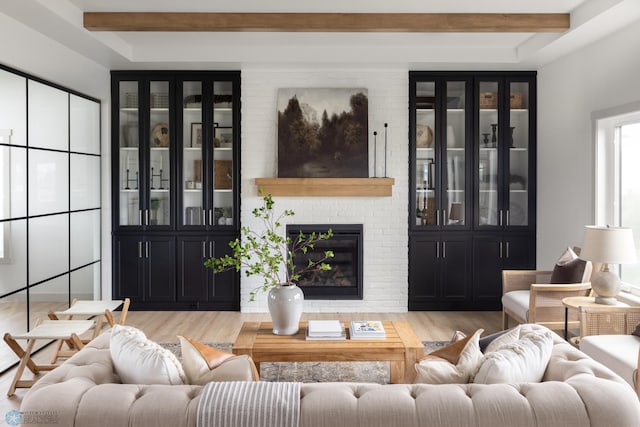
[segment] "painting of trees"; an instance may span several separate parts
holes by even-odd
[[[278,96],[278,177],[368,177],[368,98],[366,89],[304,89],[280,89]]]

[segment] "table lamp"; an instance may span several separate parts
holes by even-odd
[[[616,297],[620,290],[621,284],[619,277],[611,268],[610,264],[636,263],[636,252],[631,228],[602,226],[585,226],[583,246],[579,257],[594,263],[602,263],[601,271],[594,271],[591,278],[592,288],[596,294],[595,303],[613,305],[617,304]]]
[[[451,224],[463,224],[464,216],[463,204],[460,202],[452,202],[450,206],[449,219]]]

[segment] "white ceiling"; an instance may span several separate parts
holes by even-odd
[[[297,0],[77,0],[3,0],[0,4],[0,11],[110,69],[179,68],[202,68],[213,69],[270,66],[275,67],[296,65],[333,66],[340,64],[371,66],[407,66],[411,69],[492,69],[496,68],[525,69],[535,68],[597,40],[627,25],[640,22],[640,0],[386,0],[326,0],[313,2]],[[262,33],[89,32],[82,27],[83,11],[190,12],[311,12],[488,13],[571,13],[571,28],[563,33]]]

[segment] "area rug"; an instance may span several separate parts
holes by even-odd
[[[389,362],[262,362],[260,375],[262,380],[269,381],[326,382],[332,381],[343,382],[369,382],[383,384],[389,383]],[[447,345],[449,341],[425,341],[425,354]],[[174,353],[177,357],[181,359],[181,349],[179,343],[161,343],[160,345]],[[232,343],[205,343],[208,345],[231,353]]]

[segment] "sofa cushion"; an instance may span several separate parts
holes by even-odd
[[[549,283],[555,284],[582,283],[587,262],[578,258],[578,256],[572,249],[568,247],[555,264]]]
[[[496,351],[486,353],[472,382],[485,384],[506,383],[540,382],[543,377],[553,349],[553,338],[551,330],[542,332],[529,332],[517,341],[503,346]]]
[[[445,348],[439,350],[428,355],[415,365],[417,374],[414,383],[446,384],[459,383],[468,383],[470,377],[475,371],[482,357],[478,341],[483,329],[479,329],[474,334],[463,339]]]
[[[633,335],[595,335],[582,337],[580,341],[580,349],[590,357],[606,366],[619,375],[632,386],[634,386],[634,372],[638,367],[638,356],[640,349],[640,337]]]
[[[522,319],[528,320],[529,307],[530,297],[530,290],[517,290],[515,291],[508,292],[501,297],[502,305],[509,308],[515,315]]]
[[[252,359],[245,355],[238,356],[206,345],[199,342],[182,336],[178,336],[181,344],[182,356],[182,364],[188,380],[191,385],[203,385],[209,382],[218,381],[246,381],[259,380],[259,376]]]
[[[110,351],[115,370],[123,383],[134,384],[157,384],[176,385],[186,383],[186,377],[179,361],[171,352],[152,341],[147,339],[143,332],[130,326],[114,325],[111,333],[110,346]]]

